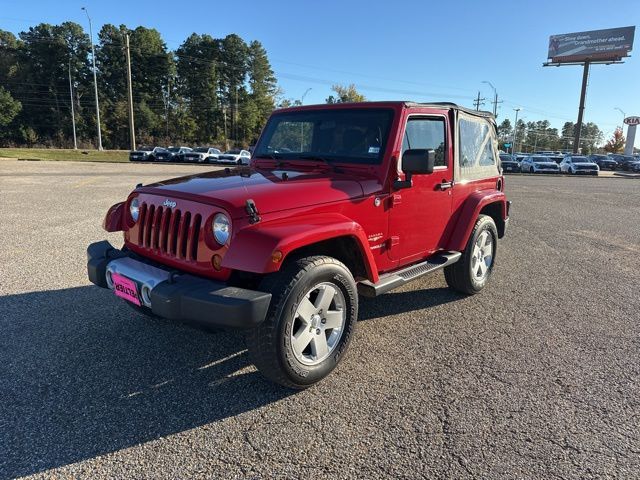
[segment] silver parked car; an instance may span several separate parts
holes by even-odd
[[[547,156],[541,155],[529,155],[523,159],[520,165],[520,171],[524,173],[550,173],[557,174],[561,172],[558,164],[554,160]]]
[[[566,173],[574,175],[577,174],[598,175],[599,170],[599,166],[594,162],[585,156],[577,155],[566,155],[560,164],[561,173]]]
[[[196,147],[190,152],[185,153],[183,157],[185,162],[202,163],[210,163],[216,161],[221,152],[219,149],[212,147]]]
[[[218,156],[217,163],[231,163],[241,165],[248,165],[251,157],[251,153],[246,150],[235,149],[229,150]]]

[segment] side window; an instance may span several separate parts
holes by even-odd
[[[489,126],[486,122],[477,121],[461,118],[459,122],[460,142],[460,163],[462,167],[472,168],[478,166],[490,166],[495,164],[494,148],[490,133]]]
[[[445,147],[445,121],[441,118],[428,118],[410,117],[407,123],[403,140],[402,153],[411,149],[433,149],[435,152],[435,166],[446,166]]]

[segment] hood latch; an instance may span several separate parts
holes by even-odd
[[[251,199],[247,199],[246,202],[246,209],[247,213],[249,216],[249,220],[250,224],[254,224],[260,222],[261,218],[257,209],[255,202]]]

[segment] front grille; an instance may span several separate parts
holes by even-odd
[[[162,254],[184,260],[197,261],[198,241],[202,224],[202,216],[198,214],[193,215],[188,211],[183,212],[179,209],[164,208],[160,206],[150,205],[143,201],[140,210],[140,215],[137,244],[143,248],[155,251]]]

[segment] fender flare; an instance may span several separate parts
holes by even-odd
[[[103,221],[103,229],[108,232],[117,232],[123,230],[124,210],[125,202],[120,202],[111,206],[108,210]]]
[[[501,207],[501,215],[503,221],[507,219],[507,204],[504,192],[497,190],[481,191],[477,191],[468,196],[461,208],[452,234],[446,248],[452,251],[464,251],[477,219],[482,209],[488,205],[495,203],[500,203]]]
[[[257,273],[271,273],[279,270],[284,261],[290,253],[300,248],[326,240],[341,237],[349,237],[355,240],[363,259],[368,279],[374,283],[378,281],[378,273],[365,231],[362,226],[350,219],[340,214],[315,214],[305,216],[302,222],[300,217],[263,222],[242,228],[233,238],[226,253],[223,258],[222,267],[242,271]],[[282,259],[276,263],[272,259],[272,254],[276,251],[282,252]]]

